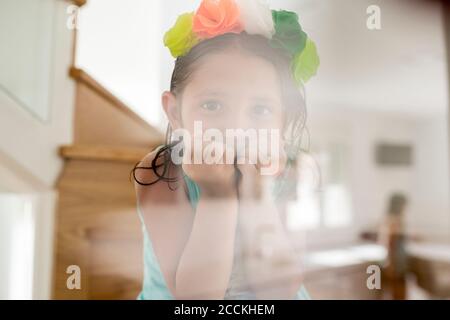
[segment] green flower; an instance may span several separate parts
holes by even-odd
[[[320,60],[317,51],[316,46],[313,41],[312,42],[308,37],[305,47],[303,51],[296,55],[293,61],[294,79],[299,83],[303,82],[304,83],[308,81],[311,77],[315,75],[320,64]]]
[[[178,58],[176,57],[186,54],[194,46],[199,42],[199,40],[193,31],[193,21],[194,13],[186,13],[179,16],[175,24],[164,36],[164,43],[166,47],[168,47],[173,57]]]
[[[275,28],[275,34],[271,40],[271,45],[276,48],[280,48],[286,50],[293,56],[300,52],[304,49],[306,43],[307,35],[302,29],[299,23],[298,19],[298,15],[294,12],[287,11],[283,10],[277,11],[272,9],[272,17],[274,22]]]

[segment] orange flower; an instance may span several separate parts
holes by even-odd
[[[227,33],[240,33],[244,30],[243,25],[240,20],[240,13],[238,7],[234,1],[235,0],[203,0],[193,19],[193,30],[199,37],[208,39],[220,35]]]

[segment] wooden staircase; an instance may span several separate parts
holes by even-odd
[[[134,185],[129,173],[135,164],[156,146],[163,142],[163,135],[136,114],[84,71],[76,68],[70,68],[70,75],[76,82],[76,96],[74,126],[74,145],[60,147],[60,154],[66,163],[56,185],[59,195],[56,212],[55,249],[53,277],[53,299],[136,299],[142,284],[142,232],[136,209]],[[81,273],[81,289],[68,290],[67,281],[71,274],[66,273],[68,267],[74,265],[79,266]]]

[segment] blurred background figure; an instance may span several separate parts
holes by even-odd
[[[384,284],[388,286],[393,299],[397,300],[406,298],[406,279],[407,259],[405,243],[404,215],[407,204],[407,197],[400,193],[396,193],[390,197],[387,210],[386,215],[380,229],[380,234],[379,241],[387,250],[387,256],[386,263],[383,267],[382,272],[382,276],[384,280]]]

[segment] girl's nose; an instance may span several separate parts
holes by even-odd
[[[252,127],[252,124],[247,114],[243,105],[239,105],[239,107],[235,109],[234,115],[232,116],[232,120],[230,124],[232,129],[241,129],[246,130]]]

